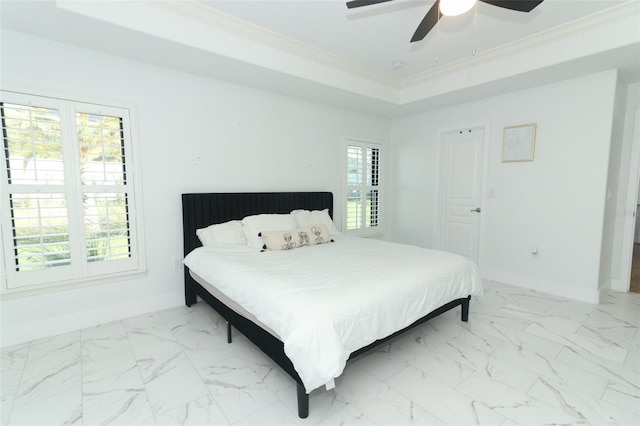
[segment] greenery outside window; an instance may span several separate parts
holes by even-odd
[[[380,179],[381,147],[377,144],[351,140],[347,140],[346,149],[346,231],[353,234],[364,235],[381,234],[381,190]]]
[[[130,109],[1,91],[0,112],[2,123],[4,162],[2,181],[2,228],[4,267],[7,279],[2,288],[6,292],[65,284],[142,272],[144,265],[139,242],[141,238],[133,179],[133,172]]]

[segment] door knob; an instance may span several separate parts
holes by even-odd
[[[476,212],[480,213],[481,212],[481,208],[479,207],[478,207],[475,209],[469,210],[472,212]]]

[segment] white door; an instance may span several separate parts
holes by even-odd
[[[484,127],[477,127],[469,129],[456,130],[441,134],[442,146],[441,158],[442,182],[440,202],[440,249],[466,256],[477,263],[479,254],[480,226],[482,211],[481,201],[484,148]]]

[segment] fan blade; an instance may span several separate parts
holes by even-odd
[[[499,7],[521,12],[529,12],[539,5],[544,0],[479,0],[479,1]]]
[[[423,19],[417,28],[412,38],[411,37],[411,42],[419,41],[425,38],[426,36],[437,23],[439,19],[442,15],[439,10],[439,0],[436,0]]]
[[[350,9],[355,8],[372,5],[387,2],[393,0],[354,0],[346,3],[347,7]]]

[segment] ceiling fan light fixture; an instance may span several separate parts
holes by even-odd
[[[457,16],[462,14],[470,10],[475,4],[477,0],[440,0],[439,4],[441,15],[450,16]]]

